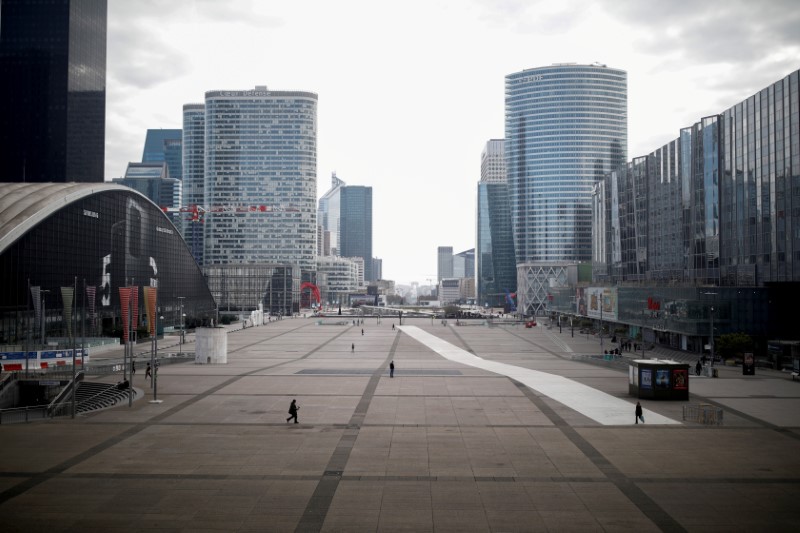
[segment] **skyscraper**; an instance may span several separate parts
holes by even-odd
[[[268,90],[267,86],[258,86],[253,90],[207,92],[205,100],[205,205],[207,212],[205,222],[204,264],[261,263],[279,263],[299,266],[304,273],[315,270],[316,248],[316,175],[317,95],[309,92]]]
[[[372,187],[360,186],[346,186],[341,189],[340,204],[339,237],[340,256],[349,258],[358,257],[362,258],[364,262],[364,281],[374,281],[372,257]]]
[[[510,206],[517,266],[518,292],[523,313],[532,314],[543,312],[546,307],[548,279],[564,277],[551,269],[592,259],[592,189],[604,175],[625,162],[627,157],[627,72],[602,65],[555,64],[551,66],[530,69],[508,75],[505,80],[506,152]]]
[[[475,254],[476,284],[476,297],[479,305],[503,306],[507,294],[516,292],[516,264],[510,214],[510,205],[506,173],[505,154],[505,139],[494,139],[488,141],[481,155],[481,180],[478,186],[477,239]]]
[[[161,162],[166,162],[169,169],[169,176],[174,179],[182,180],[182,129],[148,129],[145,142],[142,159],[142,163]]]
[[[445,278],[453,278],[453,250],[452,246],[440,246],[437,250],[437,281],[440,281]]]
[[[205,207],[205,169],[205,104],[185,104],[183,108],[182,153],[183,187],[183,199],[184,205]],[[199,214],[183,218],[183,235],[192,252],[192,254],[199,265],[204,265],[203,242],[203,228]]]
[[[344,181],[338,178],[334,172],[331,177],[331,188],[320,198],[317,218],[320,225],[322,226],[324,247],[323,245],[323,255],[340,255],[338,238],[340,218],[341,190],[346,185]]]
[[[106,37],[107,0],[70,0],[43,2],[4,0],[0,4],[0,124],[0,144],[3,148],[3,155],[0,159],[0,182],[104,182]]]

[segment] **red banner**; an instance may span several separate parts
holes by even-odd
[[[152,336],[156,336],[156,311],[157,291],[156,287],[144,287],[145,306],[147,315],[150,334]]]
[[[129,323],[130,303],[131,289],[128,287],[120,287],[119,289],[120,297],[121,313],[123,324],[123,343],[127,343],[129,339]]]

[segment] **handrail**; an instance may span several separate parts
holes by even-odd
[[[75,376],[74,380],[71,380],[53,400],[47,407],[47,413],[52,417],[57,409],[61,409],[61,404],[66,403],[63,398],[66,398],[68,392],[72,391],[73,387],[76,387],[76,383],[84,379],[84,371],[79,371]]]

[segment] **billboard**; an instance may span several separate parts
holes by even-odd
[[[616,288],[600,287],[589,287],[584,290],[584,300],[586,307],[586,315],[592,318],[603,319],[607,319],[613,321],[617,320],[618,310],[618,297]]]

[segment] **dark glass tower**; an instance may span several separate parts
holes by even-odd
[[[0,182],[104,182],[107,0],[45,0],[34,2],[19,0],[3,0],[0,4],[0,129],[0,143],[3,147],[3,156],[0,160]]]
[[[372,187],[360,186],[345,186],[341,190],[339,233],[340,257],[360,257],[364,259],[364,277],[366,281],[374,281],[372,262]]]

